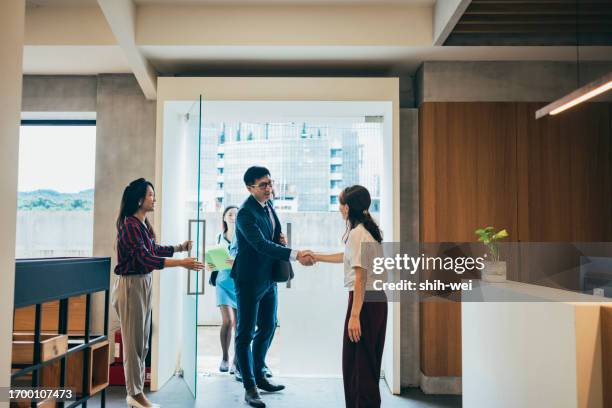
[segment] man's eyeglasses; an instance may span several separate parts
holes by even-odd
[[[273,188],[274,182],[274,180],[270,180],[269,182],[262,182],[256,185],[251,185],[251,187],[256,187],[260,189],[260,190],[264,190],[269,187],[272,188]]]

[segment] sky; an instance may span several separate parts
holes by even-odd
[[[95,150],[96,126],[22,126],[20,135],[19,162],[18,191],[25,192],[40,189],[49,189],[65,193],[72,193],[94,188],[95,176]]]

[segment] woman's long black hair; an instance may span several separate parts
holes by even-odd
[[[140,207],[141,203],[145,200],[147,192],[147,187],[151,187],[155,191],[153,184],[143,178],[139,178],[139,179],[132,181],[124,190],[121,201],[118,218],[117,217],[116,226],[118,233],[126,218],[135,214]],[[154,240],[156,239],[155,233],[149,221],[145,217],[145,224],[147,227]]]
[[[378,243],[382,243],[382,234],[380,229],[369,212],[369,208],[371,203],[371,199],[369,191],[364,187],[360,185],[354,185],[344,189],[339,196],[339,202],[343,205],[348,205],[347,229],[342,240],[347,241],[349,232],[359,224],[363,224],[364,227]]]
[[[225,216],[229,210],[234,209],[238,209],[238,207],[234,205],[228,205],[224,210],[222,216],[222,224],[223,236],[228,230],[228,226],[226,221],[225,220]]]

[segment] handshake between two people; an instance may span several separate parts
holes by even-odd
[[[215,266],[211,264],[199,262],[197,258],[189,257],[174,261],[176,264],[166,266],[181,266],[188,269],[197,270],[205,269],[210,271],[215,270]],[[314,251],[309,250],[298,250],[296,258],[299,263],[305,266],[313,266],[316,262]],[[192,246],[192,241],[185,241],[185,242],[175,247],[175,252],[181,252],[190,250]],[[281,232],[279,242],[286,247],[287,243],[285,236]],[[234,261],[233,259],[227,259],[227,266],[231,268]]]
[[[302,250],[297,252],[297,259],[299,263],[305,266],[311,266],[315,264],[316,260],[314,254],[311,250]]]
[[[299,263],[305,266],[313,266],[316,262],[313,251],[308,250],[302,250],[298,252],[296,258]],[[286,239],[283,233],[281,233],[279,241],[281,245],[287,246],[288,244]]]

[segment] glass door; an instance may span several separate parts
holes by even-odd
[[[338,196],[343,187],[360,183],[370,190],[373,201],[371,212],[380,220],[383,118],[341,112],[334,117],[328,105],[320,106],[309,103],[232,102],[208,101],[203,104],[207,113],[203,120],[201,162],[201,207],[207,222],[207,237],[214,237],[220,232],[222,210],[229,205],[240,205],[248,195],[242,179],[245,170],[253,164],[268,167],[275,182],[273,203],[290,246],[295,249],[310,249],[323,252],[343,252],[342,237],[345,231],[345,224],[338,210]],[[348,295],[344,287],[342,265],[321,263],[313,267],[304,267],[294,261],[295,279],[289,284],[278,284],[278,326],[265,362],[275,375],[320,378],[341,377],[341,355],[343,328]],[[212,291],[201,299],[199,320],[203,330],[215,331],[211,341],[218,343],[219,314]],[[219,375],[218,368],[219,354],[201,355],[202,372]],[[213,347],[201,347],[205,353]]]
[[[184,207],[182,212],[184,215],[181,221],[184,225],[187,238],[193,242],[192,248],[187,256],[197,258],[202,262],[204,257],[203,249],[205,244],[205,220],[200,216],[201,202],[200,176],[201,166],[200,153],[202,137],[201,128],[202,106],[202,96],[193,104],[185,116],[184,139],[182,145],[182,156],[181,160],[184,173],[175,181],[183,185],[182,191],[184,195],[180,200]],[[182,343],[180,355],[181,368],[184,380],[192,394],[196,398],[197,388],[197,329],[198,297],[204,293],[203,272],[188,270],[182,268],[183,289],[181,297],[182,303]]]

